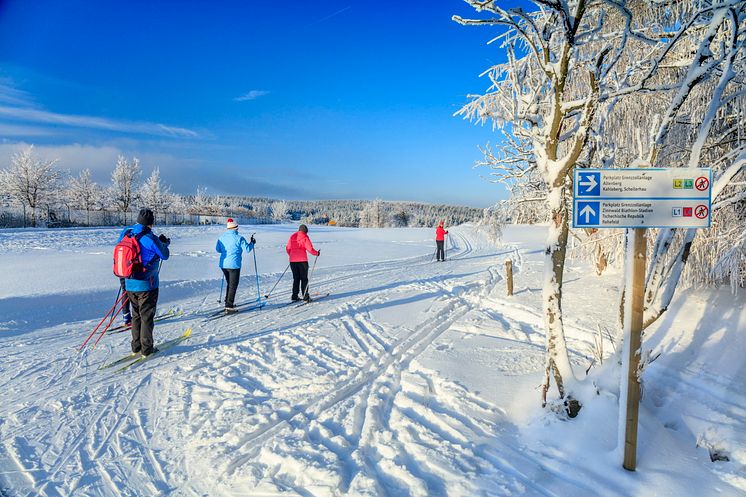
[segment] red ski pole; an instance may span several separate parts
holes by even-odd
[[[116,308],[120,303],[122,299],[126,297],[126,292],[119,297],[115,303],[104,316],[98,324],[83,343],[78,349],[80,352],[83,348],[97,331],[101,325],[110,315]]]
[[[114,321],[116,317],[120,313],[124,306],[125,301],[123,299],[122,302],[119,306],[115,313],[111,315],[109,322],[106,325],[101,331],[98,338],[94,343],[92,347],[95,348],[97,344],[105,334],[111,326]]]

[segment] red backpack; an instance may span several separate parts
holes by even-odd
[[[142,232],[134,236],[130,229],[117,244],[114,249],[113,258],[113,271],[116,276],[124,278],[131,278],[137,274],[143,272],[143,267],[139,239],[144,233]]]

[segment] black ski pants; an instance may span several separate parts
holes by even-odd
[[[436,254],[436,259],[439,261],[444,261],[445,259],[444,246],[444,240],[436,240],[437,249]]]
[[[231,269],[223,268],[222,269],[226,282],[226,287],[225,308],[231,308],[235,306],[235,297],[240,278],[240,268]]]
[[[131,315],[129,299],[127,295],[125,284],[126,278],[120,278],[120,284],[121,290],[124,296],[122,303],[122,316],[125,322],[131,322]]]
[[[153,336],[154,320],[159,292],[157,288],[153,290],[140,292],[127,292],[131,307],[132,317],[132,324],[131,331],[132,335],[131,348],[132,352],[136,352],[140,351],[145,355],[151,354],[153,347]]]
[[[292,300],[298,300],[300,291],[300,298],[306,298],[308,287],[308,273],[309,265],[307,261],[303,262],[291,262],[290,264],[293,276]]]

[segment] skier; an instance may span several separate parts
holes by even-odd
[[[307,252],[316,256],[320,256],[320,251],[314,248],[311,241],[307,235],[308,229],[306,225],[301,224],[297,232],[293,233],[290,237],[286,246],[286,250],[288,254],[291,268],[293,274],[292,301],[299,301],[299,291],[301,291],[303,300],[310,302],[311,300],[308,291],[308,263]]]
[[[139,237],[142,265],[142,270],[125,279],[126,294],[131,306],[132,323],[131,332],[132,336],[131,349],[133,353],[141,352],[144,357],[158,351],[153,345],[153,337],[154,319],[159,293],[159,274],[161,261],[169,258],[169,249],[170,239],[161,234],[158,238],[152,232],[152,227],[154,223],[154,215],[151,209],[143,208],[139,212],[136,224],[121,231],[119,242],[130,232],[132,236]]]
[[[440,221],[436,229],[436,243],[437,249],[436,251],[437,261],[445,261],[445,256],[444,247],[445,235],[449,234],[444,228],[444,222]]]
[[[242,253],[244,250],[248,253],[253,249],[256,242],[252,235],[248,243],[245,238],[238,233],[238,223],[230,218],[227,221],[227,231],[221,235],[216,244],[216,251],[220,253],[220,258],[219,265],[224,275],[226,283],[225,313],[237,312],[234,301],[237,288],[239,283],[242,260]]]

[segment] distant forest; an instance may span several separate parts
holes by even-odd
[[[280,200],[263,197],[211,195],[199,187],[194,195],[181,195],[171,192],[170,187],[162,181],[159,169],[155,168],[143,182],[139,160],[119,157],[111,175],[111,184],[101,186],[92,180],[90,171],[84,170],[77,177],[68,175],[57,168],[56,160],[43,160],[36,156],[32,146],[12,155],[9,167],[0,170],[0,227],[37,226],[57,227],[63,226],[121,225],[131,223],[140,207],[147,206],[155,212],[157,222],[164,224],[199,224],[224,222],[224,217],[239,217],[243,222],[274,223],[289,221],[352,227],[431,227],[441,221],[449,225],[480,221],[483,217],[483,209],[462,206],[436,205],[413,202],[394,202],[378,200]]]

